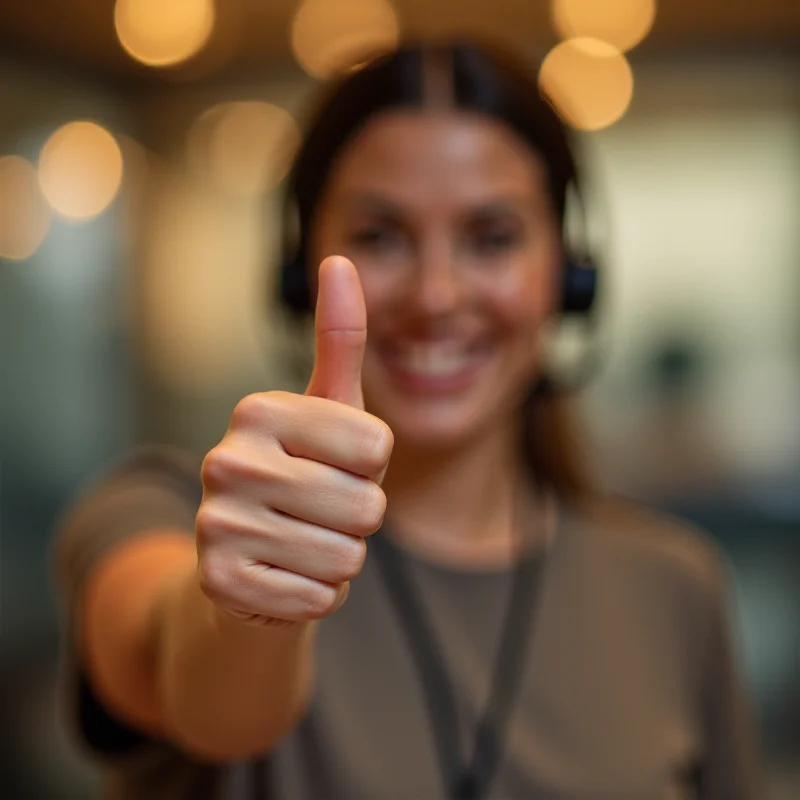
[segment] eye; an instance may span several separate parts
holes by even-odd
[[[515,226],[493,224],[477,226],[472,232],[470,239],[471,246],[478,254],[488,256],[509,251],[521,245],[523,238],[521,231]]]
[[[356,230],[351,237],[353,244],[360,249],[378,253],[390,250],[404,245],[404,238],[402,233],[393,227],[385,225],[370,225]]]
[[[491,230],[480,233],[477,238],[477,242],[480,248],[484,250],[493,250],[506,249],[513,246],[518,242],[519,238],[518,234],[514,231],[508,230]]]

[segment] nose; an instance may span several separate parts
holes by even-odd
[[[444,316],[456,309],[463,300],[465,288],[463,284],[463,278],[458,269],[453,248],[449,242],[443,240],[430,243],[419,250],[417,267],[411,278],[410,292],[415,310],[423,315],[434,317]]]

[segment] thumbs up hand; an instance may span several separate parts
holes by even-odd
[[[321,263],[315,324],[316,357],[311,379],[304,395],[276,391],[249,395],[238,403],[222,441],[206,455],[201,472],[204,494],[196,519],[200,584],[215,605],[247,623],[266,625],[323,618],[338,610],[346,598],[350,581],[359,574],[366,556],[365,538],[381,527],[387,500],[379,484],[386,470],[394,441],[387,424],[365,412],[361,384],[361,368],[366,341],[366,310],[358,275],[352,263],[341,257],[330,257]]]

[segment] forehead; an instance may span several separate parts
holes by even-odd
[[[342,151],[332,171],[329,186],[332,195],[367,193],[384,194],[401,203],[418,205],[439,202],[476,202],[488,196],[511,195],[539,200],[546,197],[545,171],[541,158],[506,125],[474,113],[455,111],[402,110],[384,113],[371,120]]]

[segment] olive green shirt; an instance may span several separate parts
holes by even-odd
[[[729,621],[726,567],[717,548],[701,532],[626,504],[598,500],[560,509],[560,522],[543,566],[524,656],[522,681],[513,706],[501,759],[488,796],[493,800],[752,800],[763,797],[759,754]],[[163,448],[143,448],[120,462],[85,491],[63,517],[56,535],[56,562],[65,610],[64,685],[75,735],[103,772],[106,797],[175,800],[446,800],[431,725],[417,668],[374,559],[369,557],[342,610],[321,623],[316,653],[318,667],[313,699],[303,720],[260,761],[222,766],[200,763],[170,744],[131,730],[101,703],[73,646],[72,628],[88,573],[113,546],[147,528],[166,525],[184,528],[191,537],[202,490],[198,462]],[[454,686],[463,743],[471,742],[487,697],[511,583],[510,571],[458,571],[407,555]]]

